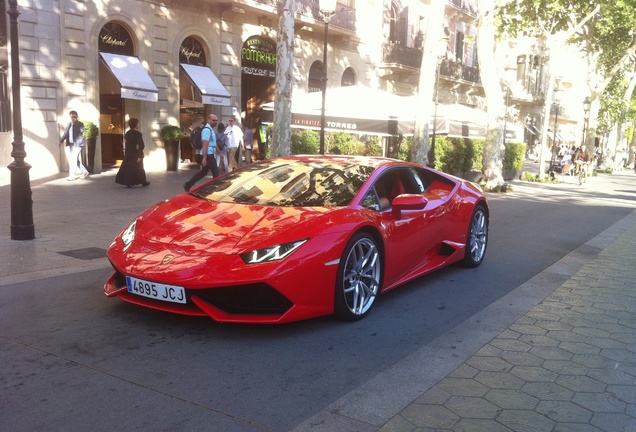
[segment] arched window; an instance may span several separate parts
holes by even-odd
[[[317,92],[322,90],[322,85],[324,72],[322,62],[316,60],[311,66],[309,71],[308,82],[308,92]]]
[[[341,86],[345,87],[346,86],[351,86],[356,84],[356,75],[354,70],[350,67],[348,67],[343,73],[341,80]]]
[[[389,29],[389,41],[395,43],[402,44],[406,44],[407,29],[408,23],[406,10],[401,6],[399,2],[394,0],[391,4]]]

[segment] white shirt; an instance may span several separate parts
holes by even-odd
[[[243,139],[243,130],[237,125],[235,124],[226,128],[225,133],[228,138],[228,148],[238,148]]]

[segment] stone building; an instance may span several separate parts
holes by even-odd
[[[167,124],[179,126],[187,135],[182,141],[180,159],[192,159],[188,128],[213,112],[225,123],[230,116],[235,116],[247,127],[257,128],[272,114],[262,110],[262,104],[273,101],[276,75],[277,2],[273,0],[244,0],[231,2],[215,0],[51,0],[44,2],[18,0],[22,115],[27,161],[32,165],[31,178],[38,178],[68,170],[64,154],[57,144],[71,110],[78,110],[81,120],[94,122],[101,128],[93,163],[97,172],[112,166],[122,157],[122,141],[127,119],[137,117],[146,143],[147,169],[165,169],[166,159],[160,131]],[[430,0],[406,0],[362,1],[340,0],[329,24],[327,58],[327,88],[362,85],[406,96],[417,93],[422,55],[422,46],[429,23]],[[437,71],[435,86],[438,102],[448,104],[460,104],[483,109],[483,89],[480,82],[475,43],[477,10],[475,0],[447,0],[443,22],[433,24],[443,26],[447,35],[437,63],[429,66]],[[323,42],[325,27],[318,0],[296,0],[294,92],[307,93],[320,90],[323,82]],[[10,82],[7,48],[5,43],[0,52],[1,87],[0,166],[11,162],[11,129],[7,118]]]

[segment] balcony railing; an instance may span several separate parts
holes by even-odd
[[[462,80],[468,82],[480,84],[481,80],[478,67],[468,66],[464,64],[447,59],[443,59],[440,68],[440,76],[443,76],[457,80]]]
[[[478,12],[477,3],[475,0],[449,0],[449,3],[453,5],[456,8],[464,12],[476,17]]]
[[[417,69],[421,69],[422,55],[422,51],[414,48],[410,48],[398,43],[390,42],[383,45],[383,63],[388,64],[396,64],[401,66],[405,66]]]
[[[336,12],[330,20],[329,25],[338,27],[342,29],[354,32],[356,31],[355,9],[349,6],[337,3]],[[319,0],[296,0],[296,14],[308,17],[318,21],[323,21],[323,15],[320,13]],[[276,11],[277,0],[253,0],[257,3],[264,4],[272,7]]]

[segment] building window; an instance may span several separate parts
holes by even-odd
[[[341,85],[342,87],[355,85],[356,83],[356,75],[354,69],[350,67],[344,70],[341,80]]]
[[[455,45],[456,61],[460,63],[464,63],[464,44],[465,36],[463,32],[457,32],[456,36]]]
[[[406,44],[406,34],[408,21],[407,16],[396,1],[393,1],[391,4],[389,30],[389,41],[395,43],[402,44]]]

